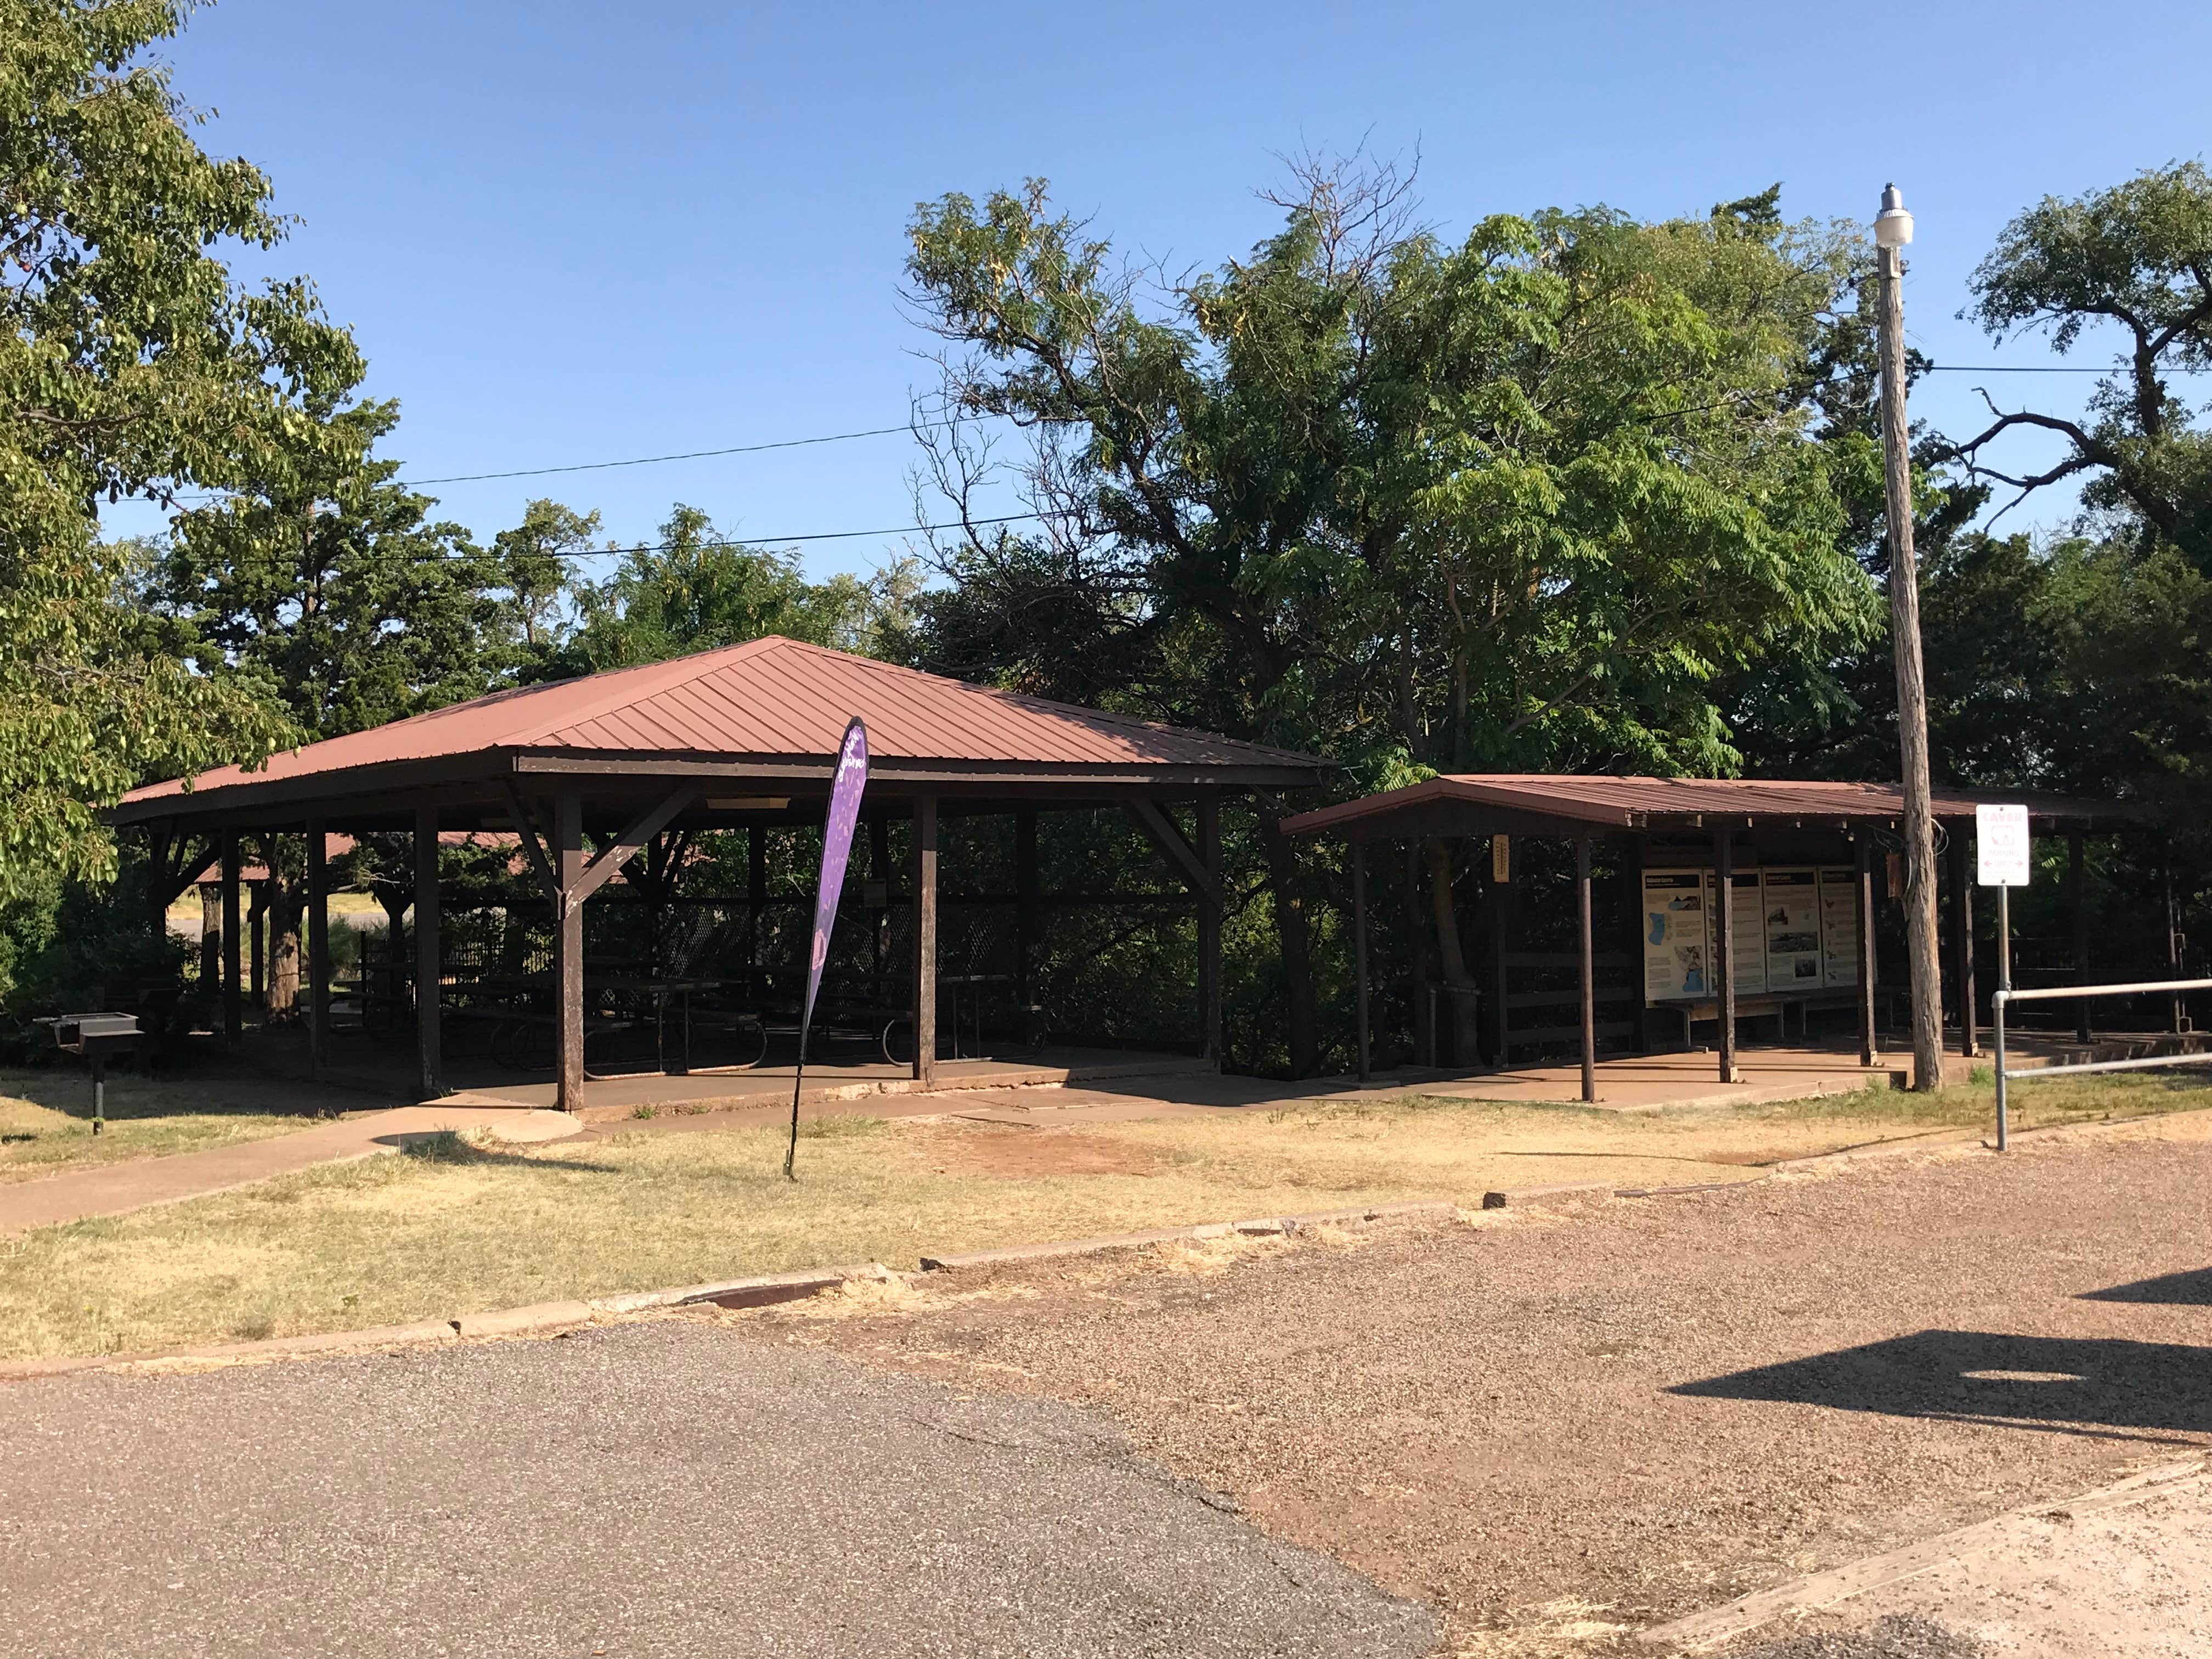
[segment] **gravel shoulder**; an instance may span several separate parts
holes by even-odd
[[[1729,1192],[1485,1216],[1467,1224],[958,1275],[915,1291],[732,1316],[766,1340],[833,1350],[889,1369],[1095,1407],[1113,1416],[1142,1452],[1187,1480],[1231,1494],[1261,1524],[1438,1608],[1464,1653],[1625,1652],[1634,1629],[2172,1460],[2212,1438],[2212,1146],[2195,1122],[2022,1146],[2010,1156],[1899,1160],[1836,1176],[1783,1177]]]

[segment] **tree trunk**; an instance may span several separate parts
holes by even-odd
[[[404,944],[406,934],[404,921],[412,904],[411,890],[403,892],[380,887],[377,896],[387,916],[386,940],[389,954],[386,969],[392,1029],[404,1029],[410,999],[411,963]],[[367,987],[367,974],[363,974],[364,994]]]
[[[276,877],[273,872],[270,880],[269,919],[270,945],[265,1012],[271,1020],[293,1017],[298,1005],[302,958],[301,931],[301,896],[296,882]]]
[[[199,946],[199,988],[202,995],[215,996],[220,982],[222,939],[220,885],[203,883],[199,888],[202,907]]]
[[[1272,803],[1262,799],[1255,802],[1267,860],[1284,975],[1290,1066],[1294,1079],[1313,1075],[1319,1068],[1317,1012],[1311,961],[1310,917],[1297,866],[1295,850],[1280,828],[1281,813]]]
[[[1453,860],[1450,848],[1443,839],[1431,838],[1424,843],[1429,865],[1431,896],[1442,972],[1448,988],[1454,1062],[1463,1068],[1475,1065],[1480,1054],[1477,982],[1465,961],[1453,884]]]

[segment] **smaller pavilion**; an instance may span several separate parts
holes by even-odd
[[[1614,1036],[1648,1048],[1652,1016],[1679,1020],[1685,1048],[1695,1021],[1716,1023],[1719,1079],[1737,1082],[1737,1021],[1755,1013],[1801,1018],[1815,1007],[1855,1007],[1863,1066],[1876,1060],[1875,851],[1900,846],[1904,801],[1898,784],[1549,775],[1438,775],[1416,785],[1318,809],[1285,820],[1289,832],[1343,837],[1350,845],[1353,895],[1359,1073],[1364,1081],[1372,1066],[1366,852],[1370,843],[1491,837],[1498,884],[1509,895],[1517,868],[1511,842],[1524,837],[1565,840],[1576,849],[1577,991],[1512,990],[1510,973],[1517,964],[1498,939],[1490,1001],[1498,1065],[1506,1060],[1510,1013],[1523,1005],[1574,1006],[1579,1022],[1534,1035],[1579,1042],[1583,1100],[1596,1101],[1595,1058],[1600,1040]],[[2133,826],[2125,805],[2027,793],[1936,788],[1934,813],[1947,838],[1953,902],[1948,950],[1966,1054],[1975,1054],[1972,927],[1967,854],[1977,806],[1986,804],[2026,804],[2034,836],[2066,835],[2072,844],[2077,934],[2082,837]],[[1593,928],[1592,847],[1600,837],[1615,842],[1635,891],[1636,936],[1604,957],[1627,967],[1631,985],[1599,994]],[[1632,1002],[1644,1017],[1599,1022],[1599,1001]],[[2080,1037],[2089,1040],[2084,1006]]]
[[[1128,814],[1197,902],[1200,1055],[1218,1063],[1221,1025],[1220,805],[1224,794],[1320,786],[1334,764],[1312,756],[982,687],[775,636],[667,661],[510,690],[274,756],[258,770],[225,768],[131,791],[111,816],[154,836],[156,869],[180,890],[214,850],[223,891],[221,974],[225,1035],[235,1046],[242,1026],[239,915],[241,833],[300,832],[307,847],[306,1010],[312,1063],[320,1067],[331,1027],[327,860],[331,834],[411,830],[416,850],[414,994],[421,1091],[442,1093],[438,848],[442,834],[488,831],[514,834],[556,919],[556,1103],[573,1112],[583,1104],[585,1018],[584,903],[667,833],[821,822],[845,724],[857,714],[869,730],[870,772],[862,815],[879,837],[887,818],[911,823],[913,1081],[932,1087],[938,1066],[938,854],[939,814],[1011,813],[1032,869],[1038,812],[1108,806]]]

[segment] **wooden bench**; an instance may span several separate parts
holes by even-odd
[[[1738,1020],[1771,1016],[1777,1019],[1776,1041],[1786,1041],[1788,1012],[1794,1008],[1798,1012],[1801,1039],[1808,1036],[1808,1013],[1816,1009],[1856,1008],[1859,994],[1855,988],[1825,988],[1817,991],[1741,994],[1735,1000]],[[1719,1021],[1720,1013],[1717,997],[1665,999],[1648,1005],[1651,1011],[1663,1010],[1680,1016],[1682,1022],[1681,1045],[1686,1051],[1693,1048],[1692,1034],[1695,1023]]]

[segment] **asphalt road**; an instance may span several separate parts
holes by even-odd
[[[1325,1558],[1263,1535],[1217,1496],[1173,1480],[1137,1457],[1104,1419],[1078,1407],[939,1385],[705,1325],[657,1322],[527,1341],[160,1376],[92,1376],[10,1386],[0,1399],[0,1651],[63,1658],[220,1654],[241,1659],[349,1656],[1418,1656],[1437,1643],[1435,1618]]]

